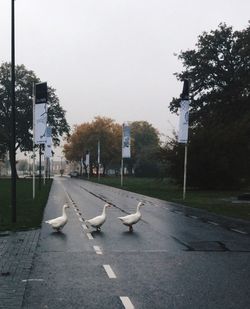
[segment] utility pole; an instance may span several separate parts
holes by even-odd
[[[10,154],[11,166],[11,198],[12,218],[12,222],[15,223],[16,221],[16,166],[15,168],[16,162],[16,152],[15,148],[16,140],[16,119],[15,114],[16,110],[15,97],[15,0],[12,0],[11,11],[11,102],[12,100],[11,109],[11,145],[10,149],[11,155]]]

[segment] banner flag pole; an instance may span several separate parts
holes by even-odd
[[[179,125],[179,129],[178,142],[181,143],[185,144],[184,165],[184,170],[183,189],[183,200],[185,200],[186,196],[186,188],[187,168],[187,148],[188,138],[189,118],[189,82],[186,78],[184,81],[183,90],[181,96],[180,110]]]
[[[45,179],[48,178],[48,174],[50,174],[50,167],[49,165],[50,159],[52,155],[52,142],[51,131],[52,131],[51,127],[48,126],[46,129],[46,138],[44,154],[44,185],[45,183]]]
[[[131,141],[130,132],[130,128],[128,123],[123,123],[122,128],[122,151],[121,168],[121,186],[123,186],[123,182],[124,164],[123,159],[126,158],[130,158],[131,156]]]
[[[100,140],[98,140],[98,183],[100,180]]]
[[[184,163],[184,174],[183,189],[183,200],[185,200],[186,194],[186,184],[187,168],[187,144],[185,144],[185,148]]]
[[[34,90],[33,91],[33,157],[34,155],[34,151],[35,145],[39,145],[39,191],[41,188],[41,154],[42,152],[41,145],[46,143],[46,139],[47,117],[47,105],[48,95],[47,86],[47,82],[44,82],[40,83],[34,83],[33,86]],[[34,162],[34,158],[33,160],[33,184],[34,182],[35,173]],[[33,199],[34,197],[34,191],[33,193]],[[33,186],[34,188],[34,183]]]
[[[90,177],[90,152],[91,151],[87,150],[86,155],[85,162],[87,169],[87,176],[89,180]]]
[[[35,197],[35,84],[33,81],[33,200]]]
[[[121,186],[123,186],[123,157],[121,160]]]
[[[46,157],[44,152],[44,173],[43,177],[44,175],[43,179],[43,183],[45,186],[46,182],[46,171],[47,173],[46,168]]]

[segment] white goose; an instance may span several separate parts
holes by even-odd
[[[102,226],[106,219],[106,209],[107,207],[111,207],[111,205],[107,203],[106,203],[103,208],[102,214],[91,219],[86,220],[85,222],[90,224],[92,227],[96,228],[97,231],[100,231],[101,230],[101,226]]]
[[[132,225],[137,223],[141,218],[141,216],[140,207],[144,205],[144,203],[143,202],[139,202],[137,206],[137,211],[135,213],[127,215],[128,216],[119,217],[117,218],[121,220],[123,224],[129,227],[129,231],[132,232],[133,230],[133,229]]]
[[[56,230],[57,232],[61,230],[67,222],[68,220],[65,209],[70,207],[66,204],[63,206],[62,215],[62,216],[49,220],[45,221],[45,223],[47,223],[52,226],[52,228]]]

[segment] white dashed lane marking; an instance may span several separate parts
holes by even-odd
[[[26,279],[22,280],[22,282],[42,282],[45,280],[43,279]]]
[[[103,265],[104,268],[107,274],[110,279],[116,278],[116,276],[112,269],[110,265]]]
[[[89,239],[89,240],[93,240],[94,239],[91,233],[86,233],[86,234]]]
[[[126,309],[133,309],[135,308],[129,298],[130,297],[124,296],[120,296],[120,299],[123,304],[125,308]]]
[[[213,225],[218,226],[219,224],[215,222],[211,221],[207,221],[208,223]]]
[[[242,234],[249,234],[247,232],[236,229],[232,228],[229,230]]]
[[[93,246],[94,250],[95,250],[96,254],[102,255],[103,254],[99,246]]]
[[[189,215],[189,217],[194,219],[198,219],[198,217],[193,215]]]

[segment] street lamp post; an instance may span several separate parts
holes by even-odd
[[[16,161],[16,152],[15,148],[16,138],[16,122],[15,111],[16,107],[15,100],[15,0],[12,0],[11,13],[11,99],[12,103],[11,114],[11,154],[10,159],[11,157],[11,195],[12,217],[12,222],[15,223],[16,221],[16,171],[15,167]]]

